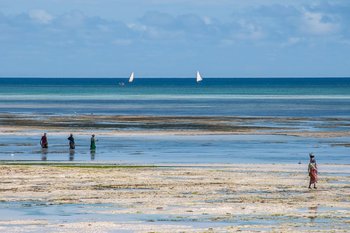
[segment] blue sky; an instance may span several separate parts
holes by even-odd
[[[270,0],[133,0],[0,0],[0,77],[21,76],[58,77],[124,77],[134,70],[137,76],[148,77],[189,77],[195,75],[196,70],[200,70],[204,77],[339,77],[350,76],[350,0],[300,0],[296,1]]]

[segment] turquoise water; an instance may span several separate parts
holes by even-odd
[[[294,95],[305,95],[309,96],[316,95],[331,96],[329,95],[344,96],[350,96],[350,78],[246,78],[214,78],[206,79],[198,85],[193,79],[187,78],[143,78],[137,79],[131,84],[127,83],[127,79],[97,78],[87,78],[89,79],[76,78],[0,78],[0,84],[3,88],[0,90],[0,94],[21,95],[72,95],[77,96],[81,95],[85,96],[94,95],[109,95],[111,96],[120,95],[204,95],[208,96],[215,95]],[[118,85],[122,83],[126,85]]]
[[[350,116],[350,78],[310,78],[306,79],[278,78],[216,78],[206,79],[198,85],[193,79],[161,79],[141,78],[137,79],[131,84],[127,83],[127,79],[108,79],[104,78],[74,79],[0,78],[0,113],[30,113],[53,114],[74,114],[78,113],[91,114],[140,115],[181,115],[257,116],[317,116],[321,117],[336,116]]]
[[[350,104],[350,78],[309,78],[305,79],[279,78],[217,78],[205,79],[198,85],[193,78],[183,79],[152,79],[136,78],[133,84],[127,83],[127,79],[108,79],[104,78],[74,79],[0,78],[0,113],[34,114],[43,117],[47,115],[65,115],[74,116],[78,114],[111,115],[196,116],[230,116],[247,117],[251,116],[262,117],[266,116],[279,117],[308,117],[301,121],[292,122],[293,127],[300,131],[330,131],[343,132],[349,130]],[[39,140],[42,132],[37,132],[37,136],[1,136],[0,141],[0,160],[43,160],[106,161],[124,163],[247,163],[272,163],[277,162],[290,163],[307,162],[307,154],[312,151],[316,153],[319,161],[326,163],[348,163],[349,147],[336,145],[347,145],[349,138],[335,138],[323,139],[308,137],[293,137],[281,135],[270,136],[258,135],[239,136],[235,135],[222,136],[218,135],[196,136],[162,136],[130,137],[126,136],[100,137],[97,129],[92,129],[100,140],[97,144],[98,148],[95,154],[89,154],[89,137],[76,135],[77,149],[72,153],[67,149],[66,136],[58,137],[49,135],[49,151],[40,151]],[[271,121],[266,123],[262,119],[261,126],[289,128],[288,122],[283,124]],[[336,120],[330,126],[328,116]]]

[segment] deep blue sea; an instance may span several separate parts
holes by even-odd
[[[189,115],[193,116],[204,115],[210,116],[214,115],[225,116],[316,116],[320,117],[337,116],[350,116],[350,78],[208,78],[197,84],[193,78],[136,78],[134,82],[129,84],[126,79],[114,78],[0,78],[0,113],[29,113],[52,114],[72,114],[83,113],[127,115]]]
[[[299,121],[299,130],[328,130],[327,117],[337,117],[343,123],[335,130],[344,131],[349,130],[348,120],[350,116],[350,78],[208,78],[197,84],[193,78],[137,78],[130,85],[126,79],[108,78],[0,78],[0,113],[11,113],[49,115],[102,114],[120,115],[215,116],[232,116],[245,117],[249,116],[296,117],[308,117],[309,120]],[[0,160],[41,160],[108,161],[122,163],[270,163],[307,163],[308,152],[314,152],[321,163],[349,163],[349,147],[333,145],[349,143],[349,137],[320,138],[277,135],[252,135],[156,136],[127,136],[117,135],[108,137],[97,134],[97,148],[96,153],[91,154],[89,148],[89,137],[76,134],[77,147],[73,153],[68,149],[66,136],[49,135],[49,151],[41,151],[39,141],[42,132],[38,131],[36,136],[30,135],[0,136]]]

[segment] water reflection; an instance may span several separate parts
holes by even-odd
[[[91,161],[95,160],[95,152],[96,154],[95,150],[90,150]]]
[[[48,149],[46,148],[42,148],[41,151],[41,159],[42,161],[46,161],[47,159]]]
[[[310,221],[311,223],[315,223],[314,222],[317,217],[317,214],[318,206],[313,206],[308,208]]]
[[[74,149],[70,149],[69,152],[69,161],[73,161],[74,160],[75,150]]]

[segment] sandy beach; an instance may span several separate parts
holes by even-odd
[[[317,190],[308,190],[307,164],[286,165],[280,164],[234,164],[230,165],[220,164],[149,166],[124,166],[86,163],[82,164],[62,163],[41,165],[40,163],[27,163],[17,164],[3,161],[0,171],[1,188],[0,203],[1,218],[0,227],[1,232],[152,232],[234,232],[238,231],[249,232],[265,231],[282,232],[348,232],[350,221],[350,180],[349,165],[320,165],[320,178]],[[54,213],[46,212],[55,207]],[[17,216],[8,214],[17,212]],[[25,211],[38,209],[29,213]]]

